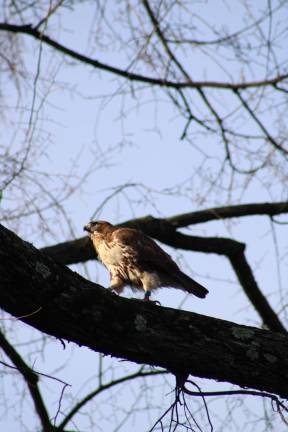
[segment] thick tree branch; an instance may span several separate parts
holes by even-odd
[[[239,242],[234,240],[223,238],[204,238],[193,236],[189,236],[172,230],[170,233],[165,233],[165,243],[172,247],[179,249],[196,251],[210,253],[214,253],[226,256],[229,260],[238,279],[245,293],[264,323],[270,330],[285,333],[287,332],[285,328],[264,295],[262,293],[255,279],[251,268],[245,256],[245,244]],[[160,234],[157,238],[163,242]]]
[[[266,326],[271,330],[286,333],[285,328],[265,297],[262,293],[255,279],[251,268],[245,256],[245,244],[239,242],[231,239],[219,237],[206,237],[190,236],[177,232],[176,228],[220,218],[236,217],[252,215],[273,215],[288,212],[288,205],[286,202],[274,203],[251,204],[227,207],[223,207],[211,209],[179,215],[165,219],[156,219],[152,217],[148,217],[132,220],[120,225],[124,226],[135,227],[140,229],[148,235],[160,241],[165,244],[178,249],[208,253],[213,253],[226,256],[229,260],[245,293]],[[77,262],[84,262],[95,257],[95,253],[93,248],[89,239],[84,237],[80,239],[41,249],[48,254],[56,261],[63,264],[71,264]]]
[[[67,268],[58,264],[2,226],[0,226],[0,304],[3,309],[43,332],[89,347],[93,350],[128,360],[136,363],[153,365],[165,368],[176,374],[189,374],[214,379],[269,392],[288,398],[288,376],[284,372],[288,367],[288,337],[282,334],[239,325],[229,322],[196,314],[162,307],[136,300],[130,300],[113,295],[103,288],[84,279]]]
[[[271,330],[286,333],[287,331],[278,316],[270,305],[266,298],[262,293],[257,283],[252,270],[248,262],[244,252],[238,251],[240,253],[232,254],[228,257],[235,273],[246,295],[255,309],[258,313],[262,320],[264,325]]]
[[[172,81],[166,79],[150,77],[130,72],[104,63],[86,56],[71,49],[59,43],[43,33],[35,27],[29,24],[25,25],[19,25],[2,22],[0,25],[0,31],[4,31],[28,35],[44,43],[62,53],[83,63],[91,66],[114,74],[125,78],[131,81],[140,82],[155,86],[166,87],[177,89],[190,88],[216,88],[220,90],[244,90],[244,89],[270,86],[274,86],[288,79],[288,74],[278,75],[270,79],[238,83],[229,83],[213,81],[193,81],[189,80],[184,82]]]
[[[120,226],[136,227],[152,237],[166,243],[166,234],[176,230],[176,228],[186,227],[195,224],[235,217],[241,217],[257,215],[262,215],[273,216],[285,213],[288,213],[288,202],[280,202],[276,203],[260,203],[218,207],[182,214],[162,219],[149,216],[124,222]],[[57,262],[67,265],[80,262],[84,262],[95,257],[95,252],[86,236],[79,239],[65,242],[56,245],[43,248],[42,251],[48,254]],[[219,238],[206,238],[193,236],[188,249],[194,251],[217,253],[226,255],[236,249],[234,240]]]
[[[260,215],[274,216],[288,212],[288,201],[272,203],[264,203],[246,204],[217,207],[193,212],[182,214],[167,218],[165,219],[169,222],[176,228],[185,227],[192,224],[203,223],[214,220],[219,220],[237,217],[253,216]]]
[[[239,247],[245,250],[245,245],[237,241],[221,237],[211,237],[189,236],[176,231],[172,225],[164,219],[158,219],[148,216],[148,217],[132,220],[119,224],[121,226],[137,228],[141,230],[147,235],[167,245],[180,249],[208,253],[214,253],[222,255],[228,255],[238,251]],[[61,243],[53,246],[49,246],[41,249],[41,251],[47,254],[52,258],[59,263],[68,265],[83,262],[96,258],[95,251],[89,238],[86,236],[78,239]]]

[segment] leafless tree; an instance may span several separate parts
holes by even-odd
[[[249,2],[245,0],[218,3],[175,0],[101,1],[42,0],[30,3],[24,0],[5,0],[0,7],[0,95],[2,128],[0,147],[0,222],[8,228],[0,228],[0,305],[3,310],[0,340],[3,371],[1,414],[2,422],[16,400],[17,423],[24,430],[62,431],[75,430],[126,430],[136,421],[146,430],[253,430],[285,430],[287,426],[287,363],[287,284],[282,277],[287,261],[287,251],[281,241],[286,232],[288,135],[286,118],[288,86],[287,53],[287,1]],[[86,217],[97,217],[105,209],[117,223],[138,228],[171,249],[172,253],[183,251],[218,255],[229,263],[231,274],[244,294],[254,327],[245,327],[219,320],[114,297],[86,279],[94,279],[95,265],[87,264],[95,255],[87,239],[80,237],[76,209],[83,196],[90,196],[96,182],[98,189],[97,200]],[[125,160],[130,145],[129,128],[138,114],[144,120],[147,109],[153,121],[144,140],[149,140],[151,131],[161,139],[167,124],[173,120],[178,138],[174,145],[175,157],[187,148],[194,159],[180,181],[176,166],[166,187],[129,179],[110,182],[113,163]],[[64,108],[60,98],[74,99],[89,112],[91,101],[109,114],[119,136],[113,143],[91,142],[89,148],[83,143],[57,143],[66,147],[57,153],[54,142]],[[233,235],[233,224],[242,227],[248,220],[255,225],[261,218],[269,221],[264,228],[271,238],[271,247],[266,263],[276,259],[276,269],[271,267],[273,285],[266,289],[256,280],[265,264],[247,253],[249,238]],[[95,362],[92,378],[88,379],[85,366],[81,363],[79,395],[69,385],[70,358],[85,348],[72,349],[68,341],[89,347]],[[48,374],[33,364],[35,358],[47,359],[55,345],[65,348]],[[165,205],[167,199],[175,200],[181,209],[168,216]],[[24,243],[11,230],[39,247],[35,249]],[[28,417],[32,400],[37,422]],[[191,228],[199,225],[203,230],[191,236]],[[73,266],[86,280],[64,267]],[[27,324],[39,330],[31,333]],[[163,154],[158,163],[161,171]],[[214,381],[229,382],[229,386]]]

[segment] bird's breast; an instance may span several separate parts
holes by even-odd
[[[98,242],[94,245],[97,251],[99,257],[103,264],[107,267],[114,265],[117,265],[122,262],[125,256],[122,247],[114,243],[110,244],[103,241],[102,242]]]

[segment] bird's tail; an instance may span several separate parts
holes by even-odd
[[[175,275],[178,283],[179,283],[178,287],[200,298],[205,298],[209,291],[204,287],[200,284],[182,272],[180,272]]]

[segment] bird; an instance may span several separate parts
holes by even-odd
[[[83,228],[88,234],[93,244],[95,250],[100,260],[110,273],[110,290],[118,294],[122,293],[127,284],[133,289],[140,290],[144,289],[144,301],[149,301],[152,291],[161,287],[172,287],[181,289],[200,298],[204,298],[208,294],[208,290],[200,284],[181,271],[177,264],[173,260],[170,255],[163,250],[153,239],[147,236],[140,230],[133,228],[114,226],[108,221],[90,221]]]

